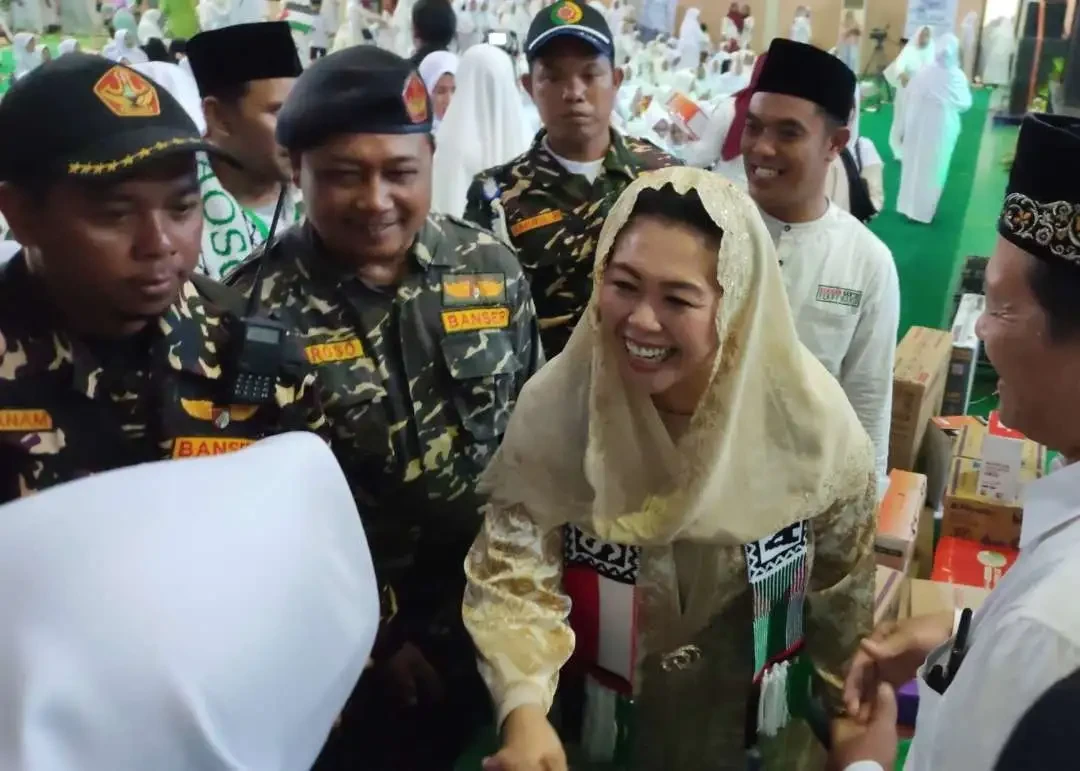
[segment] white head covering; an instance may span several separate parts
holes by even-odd
[[[935,57],[935,42],[932,28],[925,24],[915,33],[895,60],[884,70],[884,74],[890,85],[896,87],[899,82],[900,74],[905,73],[910,77],[932,63]],[[931,34],[929,41],[925,47],[919,47],[918,41],[924,30],[928,30]]]
[[[438,133],[434,158],[432,207],[434,211],[459,216],[464,212],[468,187],[475,175],[486,169],[509,161],[527,150],[531,142],[511,59],[504,51],[488,43],[472,47],[462,55],[456,77],[456,93],[444,117]]]
[[[971,106],[972,100],[969,82],[960,65],[959,40],[954,34],[948,33],[937,39],[935,59],[934,63],[921,72],[909,85],[912,100],[917,94],[958,110],[966,110]],[[914,113],[910,113],[910,117],[916,117]]]
[[[61,41],[58,46],[58,55],[62,56],[63,55],[76,52],[79,45],[78,41],[74,38],[69,37]]]
[[[438,81],[443,75],[448,74],[455,75],[459,62],[459,57],[452,52],[439,50],[425,56],[418,68],[420,76],[427,88],[430,97]]]
[[[708,44],[708,38],[701,28],[700,11],[697,7],[690,7],[686,11],[680,27],[678,41],[681,63],[683,67],[696,68],[700,62],[700,56],[703,45]]]
[[[138,25],[137,32],[138,40],[140,45],[146,45],[150,39],[157,38],[163,41],[165,40],[165,35],[160,25],[160,21],[162,13],[160,9],[147,9],[142,15]]]
[[[20,32],[15,34],[13,42],[14,74],[15,79],[23,77],[42,63],[42,57],[40,49],[41,43],[32,32]],[[37,40],[37,44],[33,51],[28,50],[30,45]]]
[[[379,622],[378,592],[364,531],[348,485],[330,449],[315,434],[295,433],[266,440],[235,454],[146,464],[88,477],[3,506],[0,526],[0,769],[21,771],[153,769],[157,771],[292,771],[310,768],[367,661]]]
[[[148,61],[148,57],[141,49],[134,45],[136,34],[124,29],[117,29],[111,42],[106,45],[102,51],[103,56],[117,62],[123,61],[129,64],[142,63]]]
[[[605,220],[595,253],[593,294],[565,349],[525,384],[501,446],[481,478],[480,488],[495,511],[513,511],[521,505],[545,533],[569,521],[602,539],[625,545],[668,547],[677,541],[730,545],[753,542],[794,523],[818,517],[840,500],[860,499],[873,492],[873,446],[838,384],[798,339],[771,236],[752,200],[718,175],[686,167],[668,167],[639,177],[622,193]],[[601,333],[598,294],[617,237],[629,221],[639,193],[669,184],[681,195],[693,189],[724,234],[717,257],[717,280],[725,292],[715,315],[719,345],[710,380],[682,437],[673,439],[650,396],[626,387],[611,343]]]
[[[167,91],[178,101],[195,123],[200,133],[205,135],[207,126],[201,98],[196,81],[190,71],[172,63],[151,61],[133,65],[133,68],[147,76]]]

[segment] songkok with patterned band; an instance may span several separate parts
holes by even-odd
[[[318,60],[298,79],[279,113],[276,134],[279,144],[292,152],[301,152],[317,147],[333,136],[347,134],[410,134],[431,132],[433,114],[427,90],[415,67],[401,56],[374,46],[362,45],[347,48]]]
[[[15,83],[0,103],[0,181],[19,183],[50,181],[66,177],[91,180],[129,173],[141,164],[175,154],[218,150],[206,142],[183,107],[167,90],[133,69],[93,54],[71,53],[46,63]]]
[[[1001,236],[1034,257],[1049,261],[1063,261],[1080,268],[1080,119],[1056,115],[1032,114],[1022,124],[1006,196],[998,227]]]

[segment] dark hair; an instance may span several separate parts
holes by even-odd
[[[150,61],[169,62],[173,61],[168,52],[163,41],[158,38],[150,38],[142,48],[143,52],[145,53]]]
[[[1029,284],[1037,301],[1047,316],[1050,338],[1052,342],[1070,342],[1080,338],[1080,267],[1062,260],[1054,260],[1034,259],[1028,273]]]
[[[214,97],[220,102],[230,105],[235,105],[245,97],[249,89],[249,82],[242,82],[240,83],[232,83],[218,84],[205,90],[200,89],[201,97]]]
[[[831,134],[844,127],[848,124],[839,120],[819,105],[816,108],[817,113],[822,117],[825,123],[826,134]]]
[[[456,15],[453,8],[447,0],[419,0],[412,10],[412,20],[413,34],[421,43],[423,47],[439,49],[448,48],[453,41],[456,33]]]
[[[650,216],[664,219],[671,222],[688,226],[698,231],[708,239],[720,242],[723,236],[723,231],[708,212],[696,191],[692,190],[684,194],[679,194],[669,182],[658,189],[646,188],[638,194],[629,221],[641,216]]]

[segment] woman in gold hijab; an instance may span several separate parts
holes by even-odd
[[[771,239],[752,202],[722,178],[699,169],[671,168],[640,177],[622,194],[606,221],[597,247],[593,297],[565,350],[526,384],[501,449],[480,483],[489,497],[484,524],[465,565],[468,582],[463,611],[503,728],[504,747],[484,768],[501,771],[559,771],[567,767],[562,747],[546,717],[565,664],[559,719],[576,767],[695,771],[759,767],[784,771],[821,766],[805,721],[811,681],[822,683],[827,708],[838,704],[841,669],[870,627],[874,576],[872,549],[875,491],[872,448],[840,387],[797,340]]]

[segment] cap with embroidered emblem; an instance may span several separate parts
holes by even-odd
[[[542,9],[532,20],[525,41],[525,52],[527,60],[531,63],[539,54],[543,46],[556,39],[563,37],[575,37],[588,43],[610,60],[614,61],[614,48],[613,37],[609,26],[601,13],[590,5],[569,0],[561,0]]]
[[[998,225],[999,234],[1017,247],[1039,259],[1047,261],[1062,261],[1080,268],[1080,119],[1060,115],[1030,114],[1022,122],[1005,199]]]
[[[177,152],[219,151],[204,140],[185,110],[168,91],[133,69],[93,54],[72,53],[43,64],[13,85],[0,104],[0,181],[22,182],[63,178],[100,178],[127,172],[141,164]]]
[[[433,114],[427,90],[416,69],[408,60],[375,46],[362,45],[350,47],[320,59],[308,68],[296,82],[278,115],[276,134],[280,146],[294,152],[301,152],[318,146],[331,137],[344,134],[410,134],[431,132]]]

